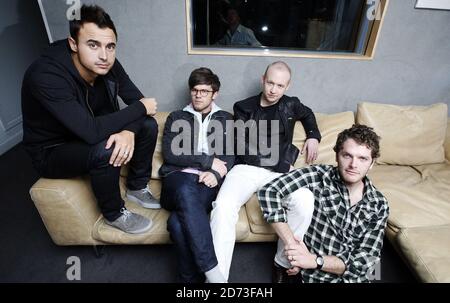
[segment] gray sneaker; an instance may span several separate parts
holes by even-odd
[[[143,207],[145,208],[154,209],[160,209],[161,207],[159,201],[154,198],[148,186],[147,187],[141,190],[128,190],[127,188],[126,194],[126,198],[131,201],[137,203]]]
[[[131,212],[124,208],[119,211],[123,214],[121,216],[112,222],[105,219],[105,222],[109,225],[117,228],[127,233],[134,234],[138,234],[143,233],[147,231],[151,228],[152,224],[152,220],[149,219],[141,215]]]

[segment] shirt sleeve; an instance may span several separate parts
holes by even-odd
[[[313,112],[309,107],[301,103],[301,102],[298,98],[294,98],[296,99],[296,119],[301,122],[304,128],[307,139],[314,138],[318,140],[320,143],[321,139],[321,136],[314,113]]]
[[[62,75],[51,71],[47,71],[34,75],[30,85],[30,89],[34,97],[61,123],[68,129],[81,139],[89,144],[95,144],[106,139],[111,135],[120,131],[127,125],[140,118],[145,116],[145,106],[140,102],[127,107],[119,111],[105,115],[94,117],[83,104],[86,100],[78,100],[73,88]]]
[[[286,209],[283,205],[283,199],[290,194],[300,188],[305,187],[309,187],[311,188],[320,181],[320,176],[321,166],[311,166],[305,168],[294,170],[277,178],[264,186],[257,194],[264,217],[268,223],[287,222],[287,216]]]
[[[119,89],[118,90],[118,94],[124,102],[125,104],[129,105],[145,97],[140,90],[136,86],[125,71],[120,62],[117,59],[114,65],[114,72],[118,80]]]
[[[254,30],[248,29],[247,34],[248,42],[250,46],[258,47],[263,45],[261,45],[261,44],[256,38],[253,31]]]
[[[117,59],[114,65],[114,70],[116,74],[118,81],[119,91],[118,89],[118,94],[124,102],[125,104],[130,105],[144,98],[144,96],[141,92],[132,81],[124,69],[120,62]],[[136,134],[139,132],[143,121],[146,117],[142,117],[142,118],[129,124],[124,127],[124,129],[132,132]]]
[[[342,281],[348,283],[359,283],[368,281],[368,275],[374,270],[375,266],[379,263],[383,244],[385,230],[389,211],[386,201],[383,196],[382,201],[383,201],[382,206],[378,214],[372,216],[367,226],[367,232],[363,235],[359,244],[350,252],[344,252],[336,256],[341,258],[346,265],[346,269],[342,276]]]

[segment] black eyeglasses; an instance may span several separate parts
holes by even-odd
[[[200,96],[204,97],[208,95],[209,93],[213,93],[214,91],[207,90],[203,89],[199,90],[195,89],[191,89],[190,91],[192,96],[197,96],[198,93],[200,93]]]

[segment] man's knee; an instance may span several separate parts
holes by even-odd
[[[105,140],[93,146],[90,152],[89,163],[91,165],[89,165],[91,169],[96,168],[106,167],[109,166],[109,161],[112,155],[114,149],[114,145],[112,146],[108,149],[106,149],[106,146],[107,140]]]
[[[178,217],[175,215],[170,215],[167,222],[167,229],[171,235],[172,240],[175,241],[179,240],[179,238],[183,236],[183,229],[179,220],[178,221]]]
[[[236,203],[235,203],[234,199],[227,199],[222,196],[222,199],[216,199],[216,200],[212,202],[212,209],[213,207],[214,216],[222,217],[231,219],[233,216],[237,216],[241,207],[241,206]]]
[[[315,200],[314,195],[309,189],[305,188],[301,188],[291,194],[291,203],[290,207],[292,207],[296,209],[296,211],[300,212],[306,217],[312,217],[313,212],[314,210],[314,206]]]
[[[197,208],[200,206],[193,200],[195,200],[198,193],[196,191],[192,186],[197,186],[197,184],[191,184],[181,183],[179,187],[177,188],[174,196],[176,200],[176,204],[179,209],[186,211],[190,210],[192,208]]]
[[[158,133],[158,125],[156,121],[157,120],[152,117],[148,116],[146,117],[145,117],[142,123],[142,125],[140,131],[140,135],[141,133],[145,136],[153,136],[155,139]]]

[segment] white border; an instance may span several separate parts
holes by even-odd
[[[450,10],[450,0],[417,0],[415,7],[415,8],[428,9],[448,10]]]
[[[47,19],[42,2],[42,0],[37,0],[40,8],[41,13],[45,26],[48,37],[50,43],[53,43],[53,39],[51,34]]]

